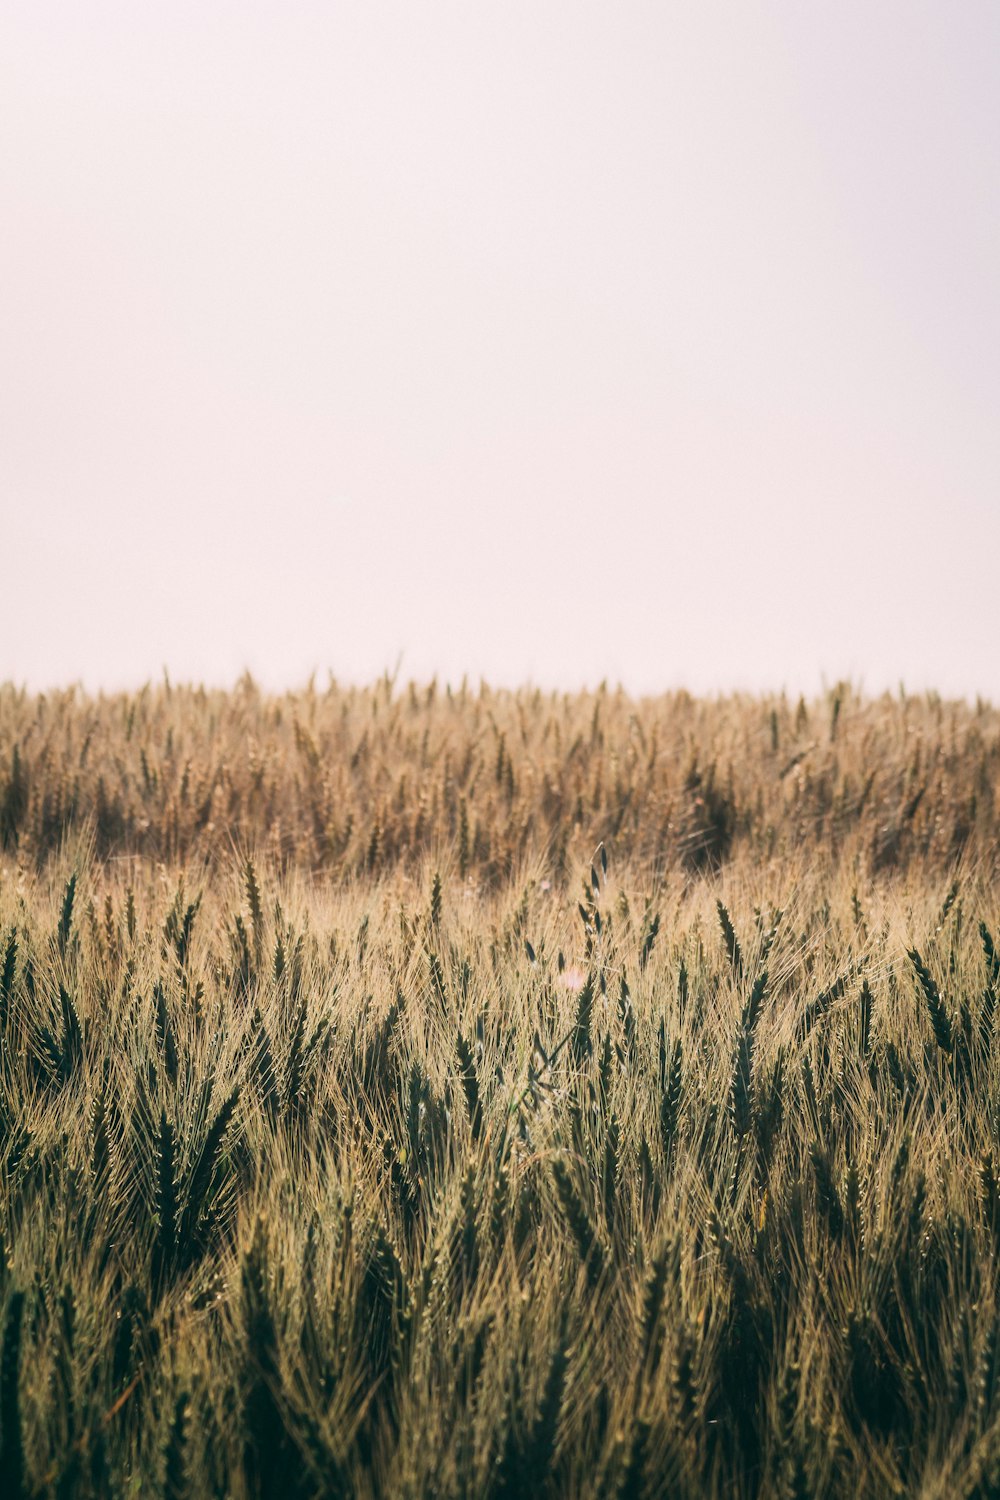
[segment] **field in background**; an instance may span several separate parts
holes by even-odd
[[[1000,712],[927,698],[863,700],[841,687],[821,701],[656,699],[372,686],[266,698],[247,679],[229,694],[162,687],[123,697],[0,695],[0,1495],[615,1497],[1000,1496],[1000,902],[997,897]]]

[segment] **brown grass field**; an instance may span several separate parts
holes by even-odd
[[[394,684],[266,696],[247,677],[230,693],[161,686],[122,696],[0,694],[0,1496],[23,1496],[458,1497],[1000,1497],[1000,935],[1000,711],[923,695],[866,699],[842,685],[819,700],[519,693]]]

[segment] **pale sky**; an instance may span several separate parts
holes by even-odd
[[[267,686],[370,678],[402,659],[401,674],[573,687],[607,677],[632,689],[820,688],[822,679],[1000,697],[1000,7],[995,0],[587,3],[577,0],[428,3],[172,0],[4,0],[0,19],[0,680],[115,688],[161,674],[228,684],[247,666]]]

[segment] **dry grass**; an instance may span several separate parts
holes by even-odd
[[[685,1496],[1000,1495],[1000,1063],[994,1025],[1000,974],[996,881],[1000,714],[926,699],[862,701],[843,688],[820,703],[475,693],[378,687],[267,699],[246,681],[230,695],[163,688],[131,698],[29,697],[0,688],[0,1494],[13,1495]]]

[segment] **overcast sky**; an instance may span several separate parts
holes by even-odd
[[[568,686],[618,679],[634,690],[818,687],[824,678],[1000,697],[1000,6],[993,0],[683,3],[379,3],[4,0],[0,23],[0,676],[41,688],[75,680],[110,689],[160,674],[229,683],[247,666],[267,685],[368,678],[402,659],[401,673]]]

